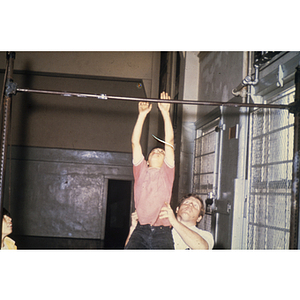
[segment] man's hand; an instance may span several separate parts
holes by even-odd
[[[138,220],[137,212],[135,210],[131,215],[131,227],[134,228],[137,226]]]
[[[166,201],[165,204],[167,206],[162,207],[162,208],[159,214],[159,219],[169,219],[170,224],[171,224],[173,227],[175,223],[178,222],[172,209],[170,205]]]
[[[138,223],[138,218],[137,213],[135,210],[131,215],[131,227],[130,225],[129,233],[125,242],[125,246],[126,246],[130,238]]]
[[[139,109],[139,113],[142,114],[146,114],[146,115],[150,112],[152,108],[152,104],[151,104],[148,102],[139,102],[138,109]]]
[[[158,106],[162,114],[164,113],[168,113],[170,108],[170,103],[158,103]],[[160,98],[162,99],[169,100],[170,98],[171,97],[167,94],[169,93],[162,92]]]

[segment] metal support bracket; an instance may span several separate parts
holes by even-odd
[[[295,101],[289,104],[289,113],[291,113],[295,114],[300,113],[300,101]]]
[[[7,96],[16,95],[17,91],[17,83],[12,82],[14,81],[9,81],[7,85],[6,84],[5,95]]]
[[[223,124],[219,124],[221,125],[215,127],[215,131],[218,132],[222,130],[225,131],[226,129],[226,125],[224,122]]]
[[[277,84],[276,82],[277,87],[283,87],[284,83],[283,82],[284,74],[283,70],[282,65],[279,65],[278,68],[278,73],[277,75],[278,79]]]

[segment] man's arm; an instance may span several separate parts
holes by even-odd
[[[133,163],[135,164],[139,162],[143,156],[140,141],[143,125],[148,113],[151,111],[152,106],[153,105],[147,102],[139,102],[138,106],[139,112],[139,114],[134,128],[133,131],[131,140],[132,146]]]
[[[165,159],[169,166],[173,167],[174,165],[174,133],[169,111],[170,109],[170,103],[158,103],[158,106],[161,112],[164,122],[165,138],[165,142],[169,144],[165,144]],[[161,99],[170,99],[170,97],[167,93],[163,92],[162,94],[161,92]]]
[[[138,217],[136,211],[134,211],[131,215],[131,225],[129,231],[129,233],[126,240],[125,245],[126,246],[133,232],[137,225],[138,219]]]
[[[187,227],[183,224],[177,220],[172,209],[169,204],[166,203],[166,206],[163,207],[160,212],[159,217],[161,219],[168,218],[170,223],[180,236],[187,245],[193,250],[208,250],[209,248],[208,244],[205,239],[204,239],[197,233]]]

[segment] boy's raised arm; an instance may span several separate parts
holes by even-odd
[[[165,137],[165,142],[168,144],[165,144],[165,159],[169,166],[172,167],[174,166],[174,133],[172,124],[169,111],[170,109],[170,103],[158,103],[158,106],[161,112],[164,121]],[[162,92],[161,95],[161,99],[170,99],[170,96],[168,96],[168,93]]]
[[[143,156],[140,141],[143,125],[146,118],[148,114],[151,110],[153,105],[148,102],[139,102],[138,107],[139,110],[139,114],[134,128],[133,131],[131,140],[132,146],[133,163],[135,164],[139,162]]]

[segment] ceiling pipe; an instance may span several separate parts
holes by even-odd
[[[254,80],[251,79],[253,78],[249,75],[244,78],[242,82],[236,88],[232,90],[232,94],[235,96],[241,96],[245,95],[246,91],[242,89],[246,86],[251,86],[256,85],[259,81],[259,68],[260,66],[265,64],[272,60],[274,57],[280,53],[280,51],[267,51],[265,52],[255,52],[254,54],[256,57],[255,56],[253,66],[255,69],[255,76]]]

